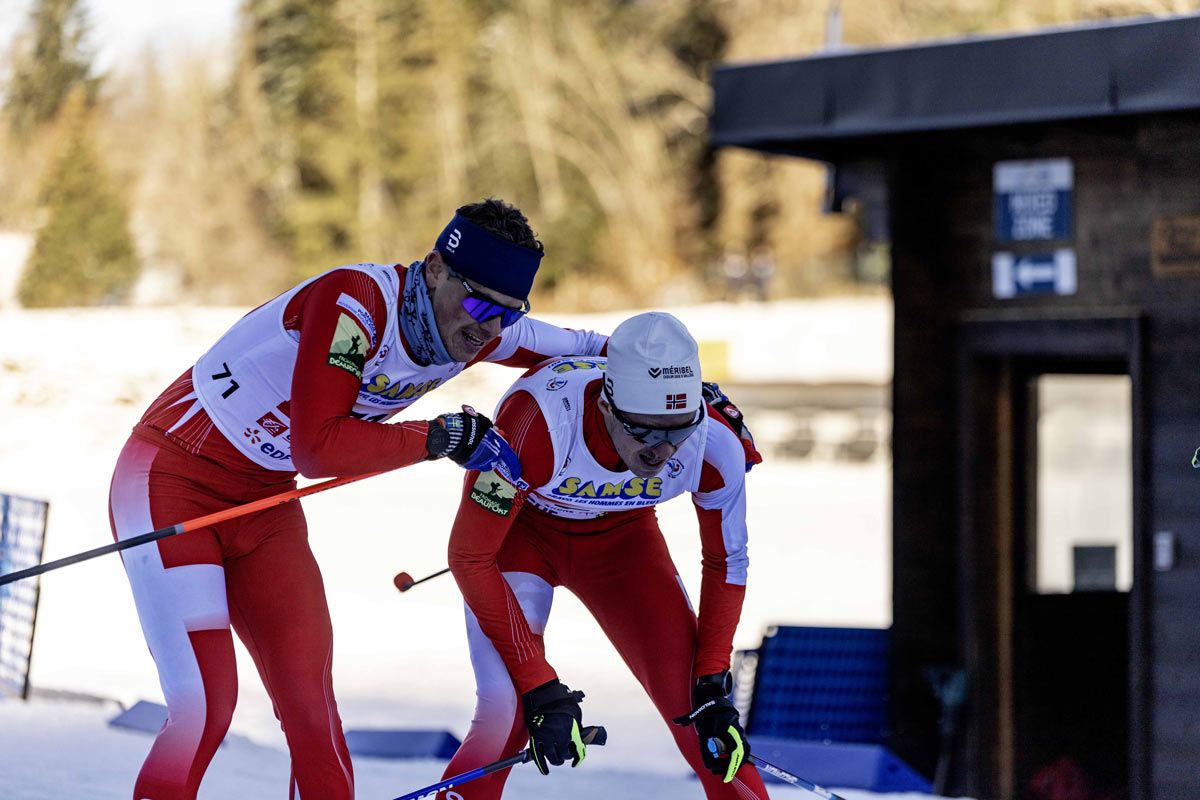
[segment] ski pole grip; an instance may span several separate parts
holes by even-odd
[[[607,734],[606,729],[602,726],[585,726],[581,732],[585,745],[591,745],[602,746],[606,744],[607,740]]]
[[[715,757],[722,757],[725,753],[724,743],[718,738],[714,737],[710,737],[707,741],[706,745],[709,752],[711,754]]]

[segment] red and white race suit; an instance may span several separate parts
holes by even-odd
[[[495,473],[468,472],[450,542],[449,563],[466,601],[468,638],[477,682],[477,706],[468,735],[445,771],[448,777],[519,752],[528,738],[520,706],[520,695],[558,676],[546,658],[543,637],[555,586],[567,587],[588,608],[653,701],[710,800],[768,798],[756,769],[746,763],[728,785],[704,768],[695,731],[670,722],[691,710],[694,678],[728,669],[733,636],[741,611],[748,569],[745,478],[747,454],[742,441],[712,408],[700,426],[675,453],[658,476],[642,479],[628,470],[615,451],[598,407],[605,358],[569,358],[549,361],[515,382],[496,414],[522,461],[524,485],[513,485]],[[653,509],[656,505],[689,492],[698,517],[702,551],[702,580],[699,615],[695,613],[669,555]],[[438,797],[453,800],[498,800],[508,773],[504,770]]]
[[[134,429],[117,462],[110,493],[110,519],[117,540],[293,488],[297,471],[308,477],[361,474],[405,466],[425,459],[426,421],[378,425],[471,365],[422,366],[412,359],[397,319],[404,266],[362,264],[333,269],[279,296],[247,314],[150,406]],[[332,637],[322,578],[308,545],[303,510],[293,503],[123,552],[124,562],[147,641],[158,668],[169,715],[136,781],[134,800],[191,800],[229,724],[238,690],[230,626],[247,647],[272,698],[292,755],[292,797],[348,800],[353,797],[353,774],[331,685]],[[552,354],[603,352],[605,337],[588,332],[567,330],[526,318],[506,329],[475,358],[527,369]]]

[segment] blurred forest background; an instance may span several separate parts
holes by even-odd
[[[20,302],[28,307],[146,302],[257,303],[300,279],[343,262],[419,260],[456,205],[494,194],[523,208],[548,248],[537,305],[581,310],[696,301],[722,296],[722,254],[768,245],[778,266],[773,292],[792,296],[880,290],[886,283],[886,254],[862,241],[854,214],[821,215],[826,175],[821,165],[707,148],[708,77],[714,62],[795,57],[831,47],[879,46],[956,35],[1019,31],[1082,20],[1196,11],[1200,0],[484,0],[243,0],[230,40],[208,52],[159,50],[100,71],[86,5],[79,0],[31,0],[17,35],[0,58],[0,231],[35,237],[17,285]]]

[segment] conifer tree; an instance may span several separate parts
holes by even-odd
[[[35,307],[110,304],[127,298],[137,278],[140,266],[128,225],[128,211],[124,200],[112,182],[90,140],[83,98],[78,91],[71,95],[63,111],[60,151],[43,184],[41,200],[47,211],[46,223],[38,230],[34,248],[18,288],[18,298],[25,307]]]
[[[74,90],[82,89],[89,103],[94,99],[99,80],[92,75],[93,52],[88,41],[88,21],[81,0],[35,0],[30,12],[27,29],[17,51],[11,79],[6,92],[5,108],[11,128],[20,135],[25,135],[53,120]]]
[[[240,68],[252,73],[269,115],[268,152],[263,153],[270,174],[262,193],[269,200],[265,213],[275,238],[289,250],[299,276],[307,276],[340,261],[353,260],[357,249],[356,226],[358,187],[350,167],[353,163],[353,39],[347,28],[348,5],[324,0],[248,0],[241,9],[247,43]]]

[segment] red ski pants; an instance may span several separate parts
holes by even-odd
[[[523,510],[516,519],[498,555],[498,565],[509,582],[535,635],[542,636],[549,615],[553,587],[562,586],[576,595],[591,612],[659,711],[685,760],[698,775],[708,800],[765,800],[769,797],[755,767],[746,763],[729,784],[703,767],[695,729],[674,725],[670,720],[691,710],[692,671],[697,639],[697,622],[653,513],[629,514],[628,521],[596,535],[569,535],[556,528],[553,518]],[[470,731],[445,771],[446,778],[520,752],[528,740],[516,691],[500,657],[467,609],[468,636],[477,684],[477,704]],[[438,795],[439,800],[499,800],[508,774],[506,769]],[[601,708],[589,710],[602,720]],[[562,676],[571,688],[581,688]],[[589,714],[585,700],[585,725]]]
[[[297,502],[123,551],[123,559],[146,640],[157,667],[169,714],[143,766],[133,790],[134,800],[193,800],[212,757],[229,727],[238,692],[231,625],[253,657],[282,726],[292,758],[291,798],[310,800],[352,800],[354,791],[352,769],[331,685],[332,632],[322,579],[308,544],[305,519]],[[115,539],[123,539],[293,488],[294,483],[256,484],[166,444],[160,446],[132,436],[118,459],[110,491],[110,519]]]

